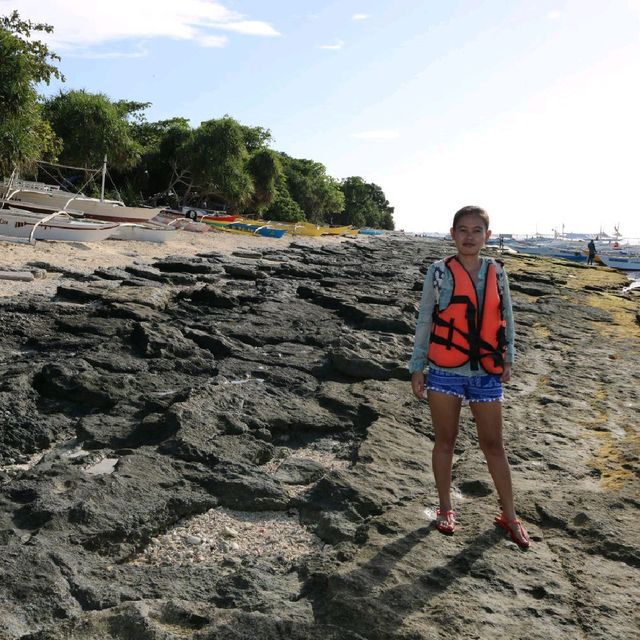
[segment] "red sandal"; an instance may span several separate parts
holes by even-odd
[[[435,526],[438,531],[446,535],[452,535],[455,531],[456,523],[455,516],[455,512],[451,510],[444,511],[440,509],[436,509],[436,517]]]
[[[519,519],[508,519],[503,512],[500,515],[495,518],[495,524],[505,530],[509,535],[512,541],[518,545],[521,549],[525,550],[529,548],[531,543],[527,532]]]

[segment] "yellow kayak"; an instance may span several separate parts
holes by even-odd
[[[342,226],[328,226],[318,225],[308,222],[289,223],[283,222],[267,221],[266,224],[271,227],[285,229],[292,235],[312,236],[352,234],[358,233],[350,225]]]

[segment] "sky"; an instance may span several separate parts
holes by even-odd
[[[246,125],[270,128],[275,150],[321,162],[336,180],[355,175],[381,186],[395,211],[396,228],[418,232],[447,232],[456,209],[473,203],[489,211],[494,233],[613,232],[616,225],[624,236],[640,237],[640,0],[219,0],[8,0],[0,0],[0,16],[17,9],[22,18],[54,25],[48,44],[62,59],[59,66],[67,81],[40,88],[45,95],[72,88],[104,93],[111,98],[152,102],[145,115],[151,121],[182,115],[193,125],[228,114]]]

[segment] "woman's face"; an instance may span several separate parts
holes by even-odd
[[[469,256],[478,255],[485,244],[491,236],[491,231],[486,228],[483,220],[478,214],[468,214],[459,219],[455,228],[451,228],[450,233],[453,240],[460,255],[465,255]]]

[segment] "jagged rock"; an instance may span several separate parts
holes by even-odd
[[[325,467],[321,464],[315,461],[302,458],[303,459],[288,459],[281,463],[274,477],[285,484],[290,484],[307,485],[319,479],[326,471]]]
[[[80,360],[74,368],[58,364],[47,364],[34,376],[33,385],[40,395],[59,403],[67,403],[89,410],[108,410],[115,406],[119,400],[125,397],[126,391],[115,381],[99,373],[86,363]]]
[[[638,313],[632,293],[618,294],[626,279],[613,272],[518,256],[503,256],[511,281],[518,335],[513,380],[505,387],[504,436],[512,468],[518,512],[532,534],[533,546],[525,555],[492,522],[499,508],[468,408],[463,405],[453,473],[459,528],[453,537],[440,536],[430,524],[437,499],[430,464],[433,431],[426,405],[412,397],[406,369],[424,273],[430,261],[446,256],[447,243],[398,236],[320,246],[302,242],[224,255],[176,256],[124,272],[110,268],[65,276],[91,282],[60,286],[55,300],[27,296],[0,300],[3,340],[0,349],[0,577],[0,637],[10,640],[145,640],[170,639],[413,640],[454,636],[466,640],[485,636],[488,628],[512,638],[626,638],[635,634],[636,575],[640,560],[638,528],[638,447],[635,416],[639,407]],[[220,504],[236,511],[235,550],[219,562],[206,554],[218,543],[199,530],[191,561],[176,565],[169,547],[156,563],[143,553],[148,544]],[[278,561],[278,549],[243,557],[243,523],[250,523],[258,540],[271,510],[299,515],[297,524],[324,541],[291,561]]]
[[[257,271],[253,268],[249,266],[232,264],[224,264],[223,267],[225,272],[231,277],[236,278],[250,280],[254,280],[266,278],[267,274],[262,271]]]
[[[158,282],[164,282],[167,280],[162,272],[156,268],[143,265],[132,265],[126,267],[125,270],[127,273],[144,280],[150,280]]]
[[[95,270],[93,275],[100,278],[107,280],[123,280],[130,276],[125,269],[118,267],[109,266],[111,267],[102,267]]]
[[[289,499],[281,484],[258,469],[237,463],[227,463],[215,467],[205,476],[195,479],[213,493],[222,505],[234,509],[253,511],[262,511],[285,510],[289,504]]]
[[[212,274],[218,274],[223,272],[222,267],[215,262],[213,262],[207,258],[200,257],[171,256],[165,259],[155,262],[152,266],[162,272],[173,273]]]
[[[197,305],[204,305],[210,307],[225,309],[232,309],[238,305],[239,301],[236,296],[227,293],[214,286],[203,286],[195,289],[187,293],[191,302]]]

